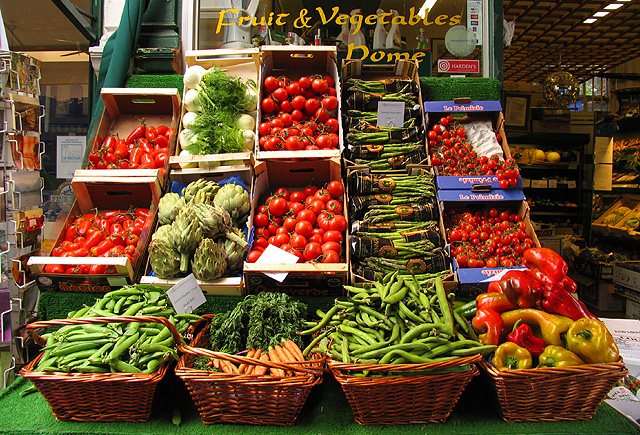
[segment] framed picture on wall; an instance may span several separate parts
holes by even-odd
[[[530,110],[530,96],[526,95],[508,94],[505,97],[505,129],[512,130],[527,131],[529,130]]]

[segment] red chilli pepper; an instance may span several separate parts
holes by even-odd
[[[518,325],[519,321],[514,326],[513,331],[507,335],[507,340],[516,344],[526,349],[534,356],[539,356],[544,350],[547,344],[543,339],[534,336],[531,326],[525,323]]]
[[[128,144],[132,144],[138,139],[143,138],[145,134],[146,128],[144,125],[139,125],[141,126],[136,127],[129,135],[126,140],[127,145]]]
[[[109,239],[105,239],[97,245],[93,247],[89,250],[92,255],[96,257],[100,256],[106,252],[114,246],[114,245]]]

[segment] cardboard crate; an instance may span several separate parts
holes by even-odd
[[[463,113],[468,114],[461,122],[473,120],[474,114],[491,120],[494,131],[500,134],[502,138],[501,147],[504,160],[512,157],[504,129],[504,117],[500,101],[475,101],[467,99],[462,99],[451,101],[424,101],[424,108],[427,131],[443,117],[453,113],[458,114]],[[439,175],[436,167],[436,180],[438,189],[451,189],[455,190],[468,189],[485,192],[495,190],[500,190],[498,177],[494,175],[445,176]],[[517,185],[510,187],[506,190],[521,190],[523,186],[522,178],[519,176]]]
[[[577,292],[579,299],[589,306],[593,307],[600,311],[624,312],[625,308],[625,298],[620,295],[615,293],[615,288],[612,281],[584,279],[576,277],[575,281],[579,284]]]
[[[627,261],[623,262],[614,262],[612,272],[612,276],[614,283],[631,289],[640,292],[640,261]]]
[[[636,207],[640,206],[640,195],[629,195],[625,194],[608,208],[598,219],[593,222],[591,226],[594,231],[608,233],[613,233],[613,228],[619,223],[625,221],[625,216],[629,214]],[[608,217],[612,215],[622,207],[626,207],[631,210],[624,213],[619,213],[620,217],[614,221],[613,221]],[[624,231],[618,228],[615,233],[621,235],[626,235],[628,234],[626,230]]]
[[[610,228],[611,233],[617,236],[625,238],[629,238],[637,240],[640,239],[640,231],[637,230],[640,229],[640,225],[633,228],[629,228],[625,226],[625,222],[632,218],[640,218],[640,203],[630,211],[624,215],[621,220]]]
[[[206,69],[216,66],[223,69],[228,76],[240,78],[244,82],[251,79],[258,84],[260,63],[259,48],[248,48],[246,49],[223,49],[195,50],[187,52],[185,56],[186,62],[185,68],[195,65],[199,65]],[[181,149],[178,143],[175,149],[175,153],[169,158],[169,164],[172,170],[186,168],[220,166],[225,167],[241,165],[252,165],[254,156],[253,152],[257,142],[257,137],[251,150],[235,153],[229,153],[183,156],[179,156]],[[187,111],[183,103],[179,114],[181,119]],[[257,110],[250,113],[255,119],[257,116]],[[183,127],[180,121],[178,131],[182,131]],[[190,89],[185,87],[185,93]]]
[[[164,125],[177,131],[180,120],[180,95],[178,89],[174,88],[103,88],[100,93],[105,106],[101,117],[97,132],[89,137],[89,144],[92,150],[99,149],[107,136],[116,135],[121,138],[125,138],[144,120],[145,125],[156,127],[160,125]],[[127,172],[123,173],[121,169],[109,169],[109,175],[115,177],[128,177],[133,173]],[[173,155],[177,134],[169,140],[169,156]],[[168,164],[164,169],[156,169],[162,182],[166,181],[166,175]],[[82,176],[86,175],[84,171],[73,175]],[[136,169],[126,171],[136,171]]]
[[[199,179],[205,179],[220,182],[234,176],[239,177],[251,194],[253,178],[253,168],[250,166],[243,167],[236,167],[232,170],[227,167],[201,168],[194,168],[172,171],[170,173],[170,183],[168,191],[179,193],[183,186]],[[241,272],[236,276],[224,277],[211,281],[205,281],[197,280],[198,285],[204,293],[208,295],[225,296],[239,296],[243,295],[243,277]],[[167,279],[152,275],[152,269],[147,259],[144,275],[140,278],[140,282],[146,284],[152,284],[162,288],[169,289],[180,281],[184,276]],[[248,233],[248,226],[242,230]]]
[[[294,296],[314,295],[325,296],[337,296],[344,295],[343,285],[349,283],[349,250],[345,248],[345,262],[329,264],[319,263],[301,263],[293,264],[271,263],[244,263],[244,283],[247,294],[253,294],[263,291],[271,291],[284,292]],[[263,204],[268,195],[280,187],[286,187],[292,190],[300,190],[311,183],[320,186],[332,180],[342,180],[340,159],[325,159],[321,160],[293,162],[283,161],[268,161],[258,162],[255,168],[249,231],[253,230],[252,224],[255,213],[259,205]],[[266,276],[264,272],[288,272],[287,277],[281,283],[270,277]],[[343,207],[345,216],[348,221],[348,204],[344,194]],[[345,241],[348,240],[348,228],[345,235]]]
[[[424,127],[424,112],[422,104],[422,97],[419,73],[419,65],[417,60],[409,59],[397,59],[394,65],[377,65],[365,64],[361,59],[352,59],[350,60],[343,60],[341,68],[342,70],[342,89],[343,99],[347,97],[347,88],[346,81],[350,78],[355,78],[366,80],[407,79],[411,80],[417,85],[418,95],[418,106],[419,119],[416,127]],[[423,133],[421,141],[424,146],[424,158],[419,161],[415,161],[407,163],[404,156],[388,158],[388,160],[393,166],[397,166],[397,172],[404,173],[407,165],[414,165],[418,164],[427,165],[429,160],[426,137]],[[353,161],[345,157],[345,163],[349,166],[357,166]],[[375,147],[376,151],[382,151],[385,145],[371,145],[371,147]],[[373,170],[373,172],[394,172],[394,167],[387,170]],[[350,147],[345,138],[345,155]],[[343,133],[345,137],[348,132],[346,126],[343,125]],[[346,114],[346,106],[343,101],[343,114]]]
[[[631,319],[640,320],[640,302],[634,301],[636,300],[627,299],[626,302],[625,312],[625,316],[627,319]]]
[[[298,159],[313,158],[340,158],[343,148],[341,107],[341,94],[340,79],[337,64],[337,55],[336,48],[332,46],[312,46],[275,45],[271,46],[262,46],[261,51],[261,67],[258,84],[260,89],[258,101],[262,101],[265,92],[262,85],[265,78],[270,75],[278,77],[283,76],[295,81],[302,76],[321,74],[331,76],[335,83],[336,95],[339,105],[334,117],[339,121],[339,144],[337,150],[266,151],[262,150],[257,142],[255,147],[255,158],[260,161],[265,160]],[[258,126],[263,118],[262,109],[258,103],[258,113],[256,121],[256,135],[259,139]]]
[[[549,248],[553,250],[557,253],[562,256],[563,252],[562,246],[563,238],[560,236],[545,236],[543,237],[538,237],[541,247]]]
[[[356,172],[369,173],[375,173],[375,175],[384,175],[375,171],[370,171],[368,167],[364,166],[354,166],[346,168],[346,183],[349,199],[355,194],[352,190],[352,182],[350,181]],[[430,166],[422,165],[411,165],[405,169],[405,173],[409,175],[417,175],[421,173],[432,173],[432,169]],[[453,291],[457,286],[457,281],[451,265],[449,265],[449,274],[443,278],[445,287],[445,289]],[[351,280],[354,284],[359,283],[370,282],[372,281],[355,273],[355,264],[354,266],[355,259],[351,258],[350,277]],[[442,215],[438,212],[438,226],[441,239],[443,244],[446,243],[446,239],[444,225],[442,219]],[[393,170],[389,175],[399,175]],[[352,221],[350,225],[354,225]]]
[[[490,208],[507,209],[518,213],[526,225],[525,233],[533,240],[535,246],[540,247],[540,242],[532,226],[530,219],[530,211],[521,191],[502,190],[491,194],[471,194],[467,191],[441,190],[438,193],[441,214],[446,210],[455,210],[459,211],[466,210],[482,210]],[[521,267],[471,268],[461,268],[457,266],[455,259],[452,259],[453,264],[459,284],[474,284],[487,285],[492,281],[499,280],[508,270],[525,269]]]
[[[598,261],[584,260],[579,256],[575,256],[573,263],[573,268],[577,273],[597,279],[613,279],[613,265],[610,263]]]
[[[135,177],[129,178],[117,177],[118,181],[93,180],[89,177],[74,177],[71,183],[76,199],[54,244],[54,248],[64,241],[66,228],[80,214],[100,212],[111,210],[127,210],[131,207],[138,208],[148,208],[150,212],[148,220],[137,244],[133,263],[126,257],[55,257],[50,254],[30,257],[27,264],[31,272],[35,276],[40,290],[107,292],[128,284],[136,283],[143,270],[151,229],[154,225],[161,188],[156,174],[143,181],[143,177]],[[45,272],[45,266],[50,264],[77,265],[106,265],[115,268],[115,273],[94,275],[88,274],[54,274]]]

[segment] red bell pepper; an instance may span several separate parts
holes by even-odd
[[[524,323],[519,325],[517,321],[512,332],[507,335],[507,340],[516,344],[526,349],[534,356],[539,356],[543,352],[547,345],[548,344],[544,340],[533,335],[532,327]]]
[[[531,271],[527,270],[513,270],[506,273],[501,280],[490,282],[488,292],[497,292],[505,294],[510,302],[521,308],[530,308],[535,306],[540,300],[542,296],[542,286]]]
[[[496,311],[489,308],[478,309],[475,316],[472,320],[472,324],[475,330],[482,334],[477,337],[483,344],[490,345],[499,345],[500,339],[504,323],[500,314]]]
[[[542,308],[546,311],[551,313],[558,314],[568,317],[575,321],[582,318],[588,318],[597,319],[597,317],[588,310],[583,302],[573,297],[570,293],[560,286],[553,286],[545,289],[543,295]]]
[[[568,266],[565,260],[557,253],[550,248],[530,248],[523,253],[523,263],[534,275],[537,280],[545,287],[556,286],[560,286],[569,292],[575,292],[577,286],[575,282],[567,276]]]
[[[484,309],[488,308],[500,313],[509,310],[516,309],[519,307],[510,301],[505,294],[497,292],[480,293],[476,298],[476,303],[477,309]]]

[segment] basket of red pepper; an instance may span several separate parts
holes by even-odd
[[[502,418],[510,422],[536,421],[587,420],[592,418],[597,408],[610,390],[627,372],[613,337],[604,324],[575,297],[576,283],[567,275],[568,265],[560,255],[548,248],[532,248],[523,253],[525,269],[508,271],[500,280],[491,282],[487,291],[476,298],[476,312],[472,322],[481,342],[498,346],[490,358],[480,362],[480,366],[497,400]]]

